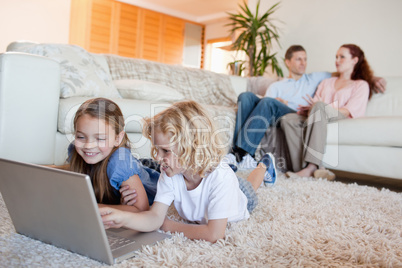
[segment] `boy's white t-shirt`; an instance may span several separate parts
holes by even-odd
[[[157,185],[157,190],[155,202],[160,202],[169,206],[174,201],[175,208],[181,217],[189,221],[205,224],[210,220],[228,218],[228,222],[233,222],[248,219],[250,215],[247,209],[247,198],[244,193],[240,190],[238,180],[232,169],[225,163],[221,163],[218,167],[204,178],[202,180],[198,187],[189,191],[186,186],[184,178],[182,174],[175,175],[169,178],[163,171]]]

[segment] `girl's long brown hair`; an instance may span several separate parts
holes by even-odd
[[[130,148],[130,142],[125,132],[123,139],[119,146],[113,149],[111,153],[102,161],[96,164],[87,164],[77,152],[76,150],[72,150],[69,160],[70,164],[70,170],[79,173],[88,174],[91,178],[92,183],[95,195],[98,203],[111,204],[120,204],[120,196],[115,194],[115,190],[110,184],[107,174],[107,168],[108,162],[111,156],[118,148],[123,147]],[[113,126],[116,136],[124,130],[124,117],[118,105],[109,99],[101,98],[89,99],[81,105],[75,115],[74,122],[74,128],[76,132],[77,122],[82,115],[87,115],[100,120],[104,120],[107,125]]]

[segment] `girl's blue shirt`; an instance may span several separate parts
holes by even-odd
[[[109,160],[107,167],[107,173],[111,186],[117,191],[116,194],[117,194],[123,182],[127,180],[134,175],[138,175],[143,184],[147,194],[150,205],[153,203],[156,194],[157,182],[159,178],[160,173],[153,169],[143,166],[141,162],[132,155],[129,149],[124,147],[120,147],[112,154]],[[68,148],[68,154],[70,159],[71,154],[75,147],[73,143],[71,143]]]

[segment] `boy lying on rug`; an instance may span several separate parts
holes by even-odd
[[[227,222],[233,222],[248,219],[251,211],[255,208],[258,202],[256,191],[263,181],[268,185],[273,185],[276,180],[276,174],[274,158],[271,154],[264,155],[258,165],[250,174],[246,180],[237,177],[228,164],[221,160],[224,154],[220,141],[212,121],[203,108],[194,101],[184,101],[176,104],[153,117],[145,120],[143,134],[152,142],[152,156],[161,163],[161,175],[158,182],[157,191],[154,202],[150,210],[136,213],[120,210],[109,207],[101,207],[100,211],[105,228],[115,228],[124,227],[144,232],[154,231],[160,228],[164,231],[181,232],[190,239],[201,239],[212,242],[224,238]],[[173,201],[178,214],[191,223],[183,223],[170,220],[166,217],[169,207]],[[130,193],[130,189],[121,194],[127,197]]]

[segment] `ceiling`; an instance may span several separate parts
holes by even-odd
[[[209,23],[227,18],[227,12],[235,12],[238,7],[238,3],[242,3],[244,0],[118,0],[120,1],[156,11],[200,23]]]

